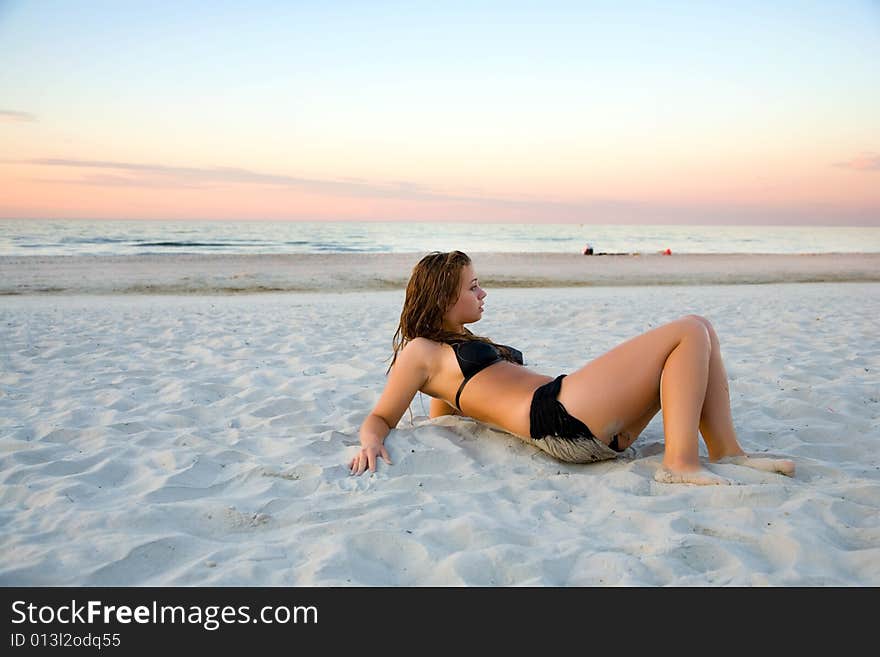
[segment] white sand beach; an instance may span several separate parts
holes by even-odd
[[[694,284],[688,269],[671,284],[614,284],[573,287],[493,288],[489,279],[516,278],[517,265],[498,266],[487,274],[486,313],[472,330],[523,350],[527,367],[552,375],[573,370],[624,340],[683,314],[702,314],[716,326],[729,376],[734,420],[746,451],[792,458],[798,467],[794,478],[729,465],[706,465],[736,486],[669,485],[653,481],[663,450],[662,417],[658,415],[635,445],[614,461],[585,465],[562,464],[518,438],[459,417],[427,419],[428,398],[420,394],[386,442],[394,464],[379,463],[377,474],[352,477],[346,465],[356,449],[359,425],[381,393],[404,290],[321,287],[322,270],[309,271],[310,291],[251,294],[133,294],[126,267],[65,282],[65,294],[34,293],[64,278],[57,267],[16,268],[5,258],[0,313],[0,586],[510,586],[878,586],[880,578],[880,282],[769,282],[759,285]],[[748,275],[748,255],[707,269],[705,276]],[[405,281],[416,258],[395,256],[388,281]],[[869,273],[877,261],[840,258]],[[162,279],[155,265],[138,280]],[[842,269],[831,267],[821,275],[833,278]]]

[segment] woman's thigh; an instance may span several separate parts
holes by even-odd
[[[626,341],[567,376],[563,381],[558,399],[570,414],[584,422],[597,437],[606,442],[613,436],[642,419],[660,403],[660,384],[664,366],[669,355],[685,336],[693,335],[709,344],[708,333],[704,324],[690,315],[666,324]]]

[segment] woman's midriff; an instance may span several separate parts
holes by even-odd
[[[530,414],[531,402],[535,389],[554,379],[548,376],[539,374],[513,363],[502,361],[486,368],[471,378],[465,386],[459,401],[463,413],[477,420],[492,424],[527,439],[530,437]]]
[[[530,438],[530,408],[534,389],[554,379],[549,376],[536,373],[520,365],[506,361],[501,361],[487,367],[476,374],[466,383],[459,399],[462,413],[477,420],[490,424],[526,439]],[[463,377],[450,347],[452,363],[448,363],[445,353],[439,376],[432,377],[432,390],[424,390],[427,394],[444,399],[449,405],[454,407],[455,396]],[[450,371],[453,362],[457,375]]]

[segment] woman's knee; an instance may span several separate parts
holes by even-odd
[[[697,315],[688,315],[678,320],[680,324],[683,332],[683,336],[687,336],[694,340],[704,341],[707,347],[711,353],[712,345],[712,336],[714,332],[710,322],[706,319]]]
[[[713,345],[718,342],[718,338],[716,333],[712,324],[708,319],[698,315],[686,315],[685,319],[696,321],[702,324],[706,329]]]
[[[682,319],[692,321],[696,321],[704,325],[706,329],[711,331],[713,327],[710,321],[706,318],[699,315],[694,314],[690,314],[683,317]]]

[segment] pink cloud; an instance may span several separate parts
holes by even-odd
[[[23,122],[36,122],[36,116],[30,113],[18,111],[0,109],[0,122],[16,123]]]
[[[845,162],[835,163],[835,167],[852,169],[862,171],[880,171],[880,155],[871,153],[865,153]]]

